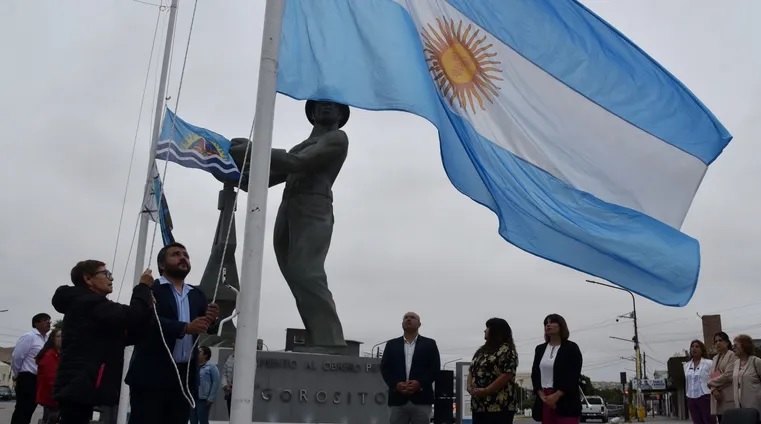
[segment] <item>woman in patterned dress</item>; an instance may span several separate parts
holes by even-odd
[[[476,351],[470,365],[468,377],[468,391],[471,396],[472,424],[511,424],[516,410],[515,383],[515,375],[518,364],[518,355],[516,351],[511,328],[505,319],[498,318],[491,318],[486,323],[486,328],[484,332],[485,344]]]

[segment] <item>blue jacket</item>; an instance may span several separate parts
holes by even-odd
[[[220,386],[220,373],[216,365],[210,362],[206,362],[199,370],[199,378],[198,399],[213,402],[216,400],[216,396]]]

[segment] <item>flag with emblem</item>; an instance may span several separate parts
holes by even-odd
[[[156,158],[171,161],[185,167],[205,170],[220,180],[237,182],[240,176],[237,166],[229,154],[231,142],[221,135],[207,129],[192,125],[177,117],[172,111],[167,108],[165,114],[157,147]]]
[[[281,31],[277,91],[294,98],[330,100],[369,110],[401,110],[423,117],[438,128],[441,156],[448,178],[458,190],[497,214],[501,236],[517,247],[545,259],[600,277],[664,305],[687,305],[696,287],[700,265],[699,242],[679,230],[708,167],[731,140],[731,135],[713,115],[687,88],[632,42],[576,0],[288,0],[285,5]]]
[[[143,202],[142,213],[147,214],[149,219],[160,226],[162,238],[164,245],[174,242],[174,238],[172,234],[173,226],[168,204],[164,192],[160,174],[156,165],[155,161],[153,161],[152,170],[152,178],[151,183],[146,191]]]

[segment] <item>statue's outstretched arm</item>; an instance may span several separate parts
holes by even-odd
[[[344,154],[348,148],[348,138],[343,131],[338,130],[325,135],[315,144],[297,152],[290,153],[283,149],[272,149],[270,175],[308,172],[314,169],[318,169],[332,161],[336,157]]]
[[[276,174],[271,171],[270,173],[269,182],[269,187],[272,187],[285,182],[287,178],[287,174]]]
[[[250,149],[247,155],[246,148],[252,143],[246,138],[235,138],[231,140],[231,146],[229,150],[230,155],[238,168],[244,170],[244,183],[241,188],[247,192],[248,170],[250,163]],[[271,187],[285,182],[287,175],[286,173],[281,173],[273,172],[271,167],[269,182],[269,187]],[[244,158],[247,158],[246,163],[243,163]]]

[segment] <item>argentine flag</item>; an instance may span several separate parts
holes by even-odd
[[[699,242],[679,231],[706,170],[732,138],[714,116],[687,88],[625,37],[575,0],[286,0],[279,56],[278,91],[297,99],[327,99],[370,110],[401,110],[429,119],[438,129],[443,165],[450,180],[459,191],[492,210],[499,217],[499,233],[511,244],[540,257],[600,277],[664,305],[684,306],[695,291],[700,267]]]

